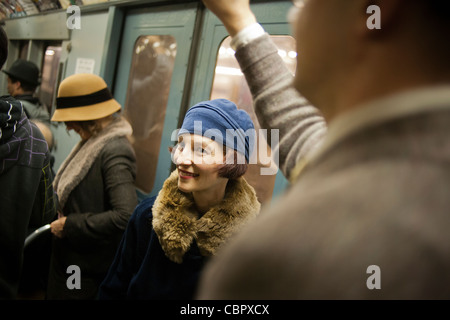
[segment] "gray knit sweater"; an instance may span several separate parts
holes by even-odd
[[[240,49],[236,53],[236,57],[245,76],[253,97],[255,110],[259,122],[262,128],[267,129],[279,129],[279,166],[283,173],[288,179],[292,178],[292,171],[299,162],[310,152],[319,146],[327,130],[326,123],[319,110],[308,103],[296,90],[292,85],[293,77],[278,54],[278,50],[266,33],[254,41],[249,45]],[[272,141],[269,135],[267,141]],[[278,146],[270,146],[274,149]]]

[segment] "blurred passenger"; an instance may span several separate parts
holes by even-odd
[[[293,80],[286,71],[275,47],[256,20],[247,0],[204,0],[205,5],[220,18],[233,39],[237,58],[251,88],[261,127],[280,129],[280,162],[282,170],[294,183],[285,196],[261,215],[260,219],[230,244],[206,269],[198,298],[207,299],[448,299],[450,295],[450,235],[448,231],[450,206],[450,82],[449,1],[418,1],[392,0],[375,2],[380,6],[370,7],[371,1],[314,0],[293,1],[296,8],[290,14],[298,51],[297,72]],[[325,122],[318,112],[296,93],[290,83],[292,79],[296,90],[321,111],[328,124],[328,131],[325,136]]]
[[[135,210],[126,231],[114,261],[100,289],[99,299],[192,299],[196,290],[199,276],[207,259],[216,254],[225,243],[249,221],[259,213],[260,206],[254,190],[242,176],[246,171],[252,146],[251,133],[254,127],[249,115],[244,110],[238,110],[235,104],[227,100],[219,99],[199,103],[188,110],[178,135],[178,143],[172,152],[174,162],[177,168],[165,182],[162,189],[157,196],[146,199]],[[226,130],[234,130],[239,133],[238,139],[220,139],[226,137]],[[214,139],[207,133],[215,130]],[[249,132],[247,136],[241,132]]]
[[[0,101],[0,250],[0,299],[13,299],[17,296],[23,261],[23,252],[25,238],[30,232],[51,221],[55,218],[56,210],[51,181],[53,177],[50,169],[48,148],[43,135],[35,125],[29,121],[20,102],[9,96],[1,96]],[[0,68],[5,63],[8,52],[8,40],[5,31],[0,27]]]
[[[50,115],[46,108],[34,94],[40,82],[39,79],[39,68],[33,62],[22,59],[19,59],[14,62],[9,70],[3,70],[4,73],[8,75],[7,82],[7,89],[9,94],[23,103],[25,112],[30,120],[38,120],[50,127]]]
[[[35,95],[36,89],[40,85],[39,70],[37,65],[30,61],[19,59],[14,62],[9,70],[2,70],[7,76],[7,89],[9,94],[22,103],[24,111],[29,119],[38,126],[43,133],[49,147],[51,162],[51,167],[53,171],[54,156],[51,154],[54,144],[54,139],[50,124],[50,115],[47,109]]]
[[[59,199],[59,219],[50,224],[54,237],[47,295],[47,299],[92,299],[96,297],[99,285],[105,276],[130,217],[137,203],[137,197],[134,184],[136,167],[134,152],[127,138],[133,131],[127,121],[117,114],[121,107],[113,98],[103,79],[93,74],[76,74],[67,78],[60,84],[57,101],[57,107],[51,121],[64,121],[68,130],[74,130],[82,138],[61,165],[55,178],[54,186]],[[76,275],[71,266],[76,266],[80,272]],[[74,284],[68,286],[66,282]]]

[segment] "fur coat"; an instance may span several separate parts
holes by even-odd
[[[250,219],[259,214],[260,206],[253,189],[244,179],[232,180],[228,182],[227,190],[224,200],[218,205],[212,208],[201,217],[196,210],[192,195],[179,191],[177,183],[179,174],[175,170],[164,184],[163,188],[156,199],[153,208],[153,228],[157,234],[162,247],[167,257],[177,263],[182,263],[183,255],[189,250],[194,238],[202,256],[209,256],[214,255],[219,247],[234,233],[238,231]]]
[[[178,174],[175,170],[165,182],[157,197],[148,198],[139,204],[131,218],[114,261],[100,289],[99,299],[190,299],[194,297],[198,279],[204,264],[210,256],[216,255],[222,246],[259,214],[260,206],[253,188],[242,178],[228,182],[224,200],[218,205],[212,208],[201,217],[196,211],[192,196],[179,190],[177,186]]]

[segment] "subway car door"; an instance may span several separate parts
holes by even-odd
[[[260,128],[252,107],[252,98],[244,77],[234,56],[234,52],[230,46],[230,39],[226,30],[218,18],[209,11],[205,9],[203,24],[202,38],[193,87],[190,105],[206,99],[225,98],[236,103],[238,107],[244,109],[251,115],[258,133],[262,134],[258,139],[257,148],[253,153],[257,156],[252,162],[245,176],[248,181],[255,189],[261,203],[266,204],[284,190],[288,184],[275,162],[276,154],[273,154],[272,160],[269,159],[271,151],[264,138],[264,132],[259,130]],[[251,7],[256,16],[258,21],[271,36],[278,48],[280,54],[290,70],[294,73],[296,65],[295,39],[290,35],[290,27],[287,21],[287,14],[292,5],[291,1],[284,1],[268,3],[252,1]]]
[[[181,5],[177,4],[164,6],[131,9],[126,12],[124,20],[119,59],[115,80],[114,94],[116,98],[124,107],[124,115],[129,121],[133,128],[132,142],[137,158],[137,175],[136,184],[140,198],[156,195],[161,188],[163,183],[170,173],[172,161],[168,148],[176,143],[170,139],[172,134],[177,128],[180,106],[183,94],[191,45],[198,8],[198,2]]]

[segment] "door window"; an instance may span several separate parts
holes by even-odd
[[[145,193],[149,193],[153,188],[158,160],[169,93],[177,46],[175,38],[169,35],[147,35],[138,37],[135,43],[124,111],[124,115],[133,127],[132,143],[136,154],[137,170],[136,187]]]
[[[238,63],[234,56],[235,52],[230,46],[231,38],[227,37],[222,43],[219,49],[210,99],[224,98],[233,101],[239,108],[248,112],[252,119],[255,125],[255,129],[259,132],[260,126],[253,109],[253,103],[251,94],[244,76],[241,71]],[[260,202],[263,203],[271,200],[276,177],[275,175],[261,175],[261,168],[266,168],[275,173],[277,169],[275,162],[270,159],[271,150],[265,139],[258,139],[257,146],[253,152],[255,164],[250,164],[247,172],[245,175],[246,180],[254,187]],[[275,44],[278,48],[278,52],[290,71],[294,74],[296,67],[296,59],[297,55],[294,37],[288,36],[279,36],[275,35],[271,37]]]
[[[55,90],[55,86],[57,81],[58,73],[57,73],[61,55],[62,46],[48,46],[45,51],[44,59],[42,67],[42,72],[41,83],[39,92],[39,96],[40,100],[46,107],[48,112],[52,113],[52,107],[56,89]]]

